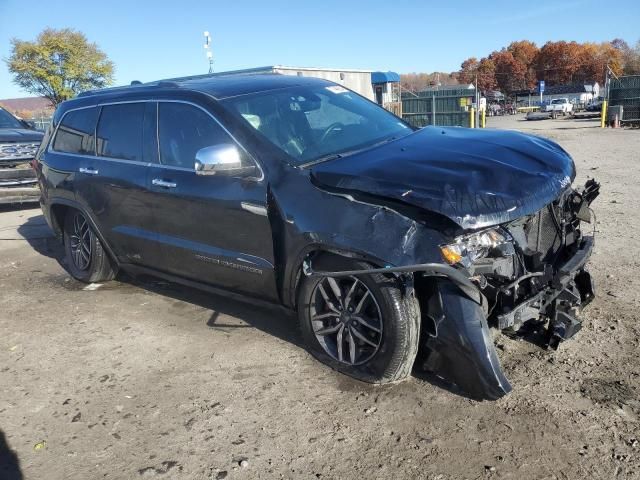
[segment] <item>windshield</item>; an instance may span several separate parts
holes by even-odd
[[[552,104],[561,104],[568,103],[567,99],[554,99],[556,100],[552,100]]]
[[[340,154],[345,154],[411,133],[412,129],[397,117],[382,108],[345,88],[337,85],[296,87],[241,96],[225,100],[224,104],[239,115],[253,128],[260,132],[264,137],[291,157],[297,165],[314,162]]]
[[[0,108],[0,128],[19,128],[21,129],[25,127],[15,118],[10,114],[4,110],[5,109]]]

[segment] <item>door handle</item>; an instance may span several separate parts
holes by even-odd
[[[92,175],[98,175],[98,173],[99,173],[97,169],[81,167],[79,169],[80,174],[81,173]]]
[[[176,188],[177,184],[175,182],[171,182],[156,178],[152,180],[152,185],[158,186],[166,188]]]

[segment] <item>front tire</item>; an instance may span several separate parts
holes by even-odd
[[[77,210],[71,210],[66,213],[64,224],[64,242],[67,268],[73,277],[78,280],[87,283],[107,281],[114,278],[116,272],[109,257],[84,214]]]
[[[420,316],[418,303],[414,296],[402,292],[396,279],[377,274],[345,277],[331,277],[303,278],[298,298],[298,314],[302,336],[309,350],[317,359],[338,371],[362,381],[379,384],[395,382],[405,379],[411,372],[419,346]],[[367,263],[322,256],[315,264],[317,268],[327,271],[356,270],[371,268]]]

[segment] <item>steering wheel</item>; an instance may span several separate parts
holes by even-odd
[[[345,126],[342,123],[338,122],[334,122],[327,127],[320,138],[319,143],[320,143],[324,142],[331,132]]]

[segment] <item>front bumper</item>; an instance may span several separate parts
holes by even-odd
[[[20,166],[15,168],[4,168],[0,169],[0,204],[23,203],[38,202],[40,195],[40,191],[34,170],[30,167],[20,168]]]
[[[425,342],[427,356],[423,367],[459,387],[472,398],[496,400],[510,392],[511,386],[502,369],[493,343],[487,319],[486,300],[478,304],[448,281],[438,281],[437,291],[429,297],[428,315],[434,327]],[[590,274],[584,269],[594,247],[593,237],[585,237],[576,253],[560,267],[549,286],[516,306],[511,312],[497,316],[498,322],[504,328],[516,325],[528,319],[545,317],[549,319],[546,342],[549,347],[556,348],[561,341],[570,338],[580,330],[581,324],[576,315],[579,308],[589,303],[594,297],[594,287]]]
[[[552,319],[558,311],[565,311],[586,305],[593,299],[594,293],[593,281],[585,266],[591,255],[594,245],[594,238],[589,236],[583,238],[580,246],[572,257],[558,268],[557,272],[549,286],[521,302],[510,311],[496,317],[497,326],[500,330],[517,327],[525,321],[543,315]]]

